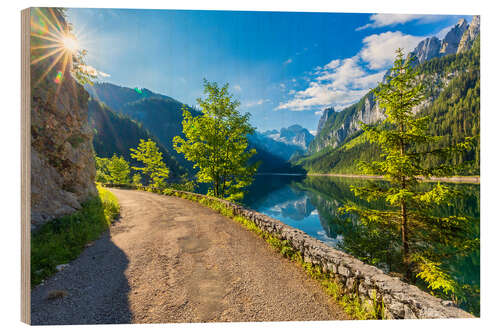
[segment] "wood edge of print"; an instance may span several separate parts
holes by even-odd
[[[30,279],[30,251],[31,221],[30,217],[31,203],[31,196],[30,185],[31,177],[30,173],[31,157],[31,106],[30,61],[30,7],[21,11],[21,114],[21,321],[27,324],[31,324]]]

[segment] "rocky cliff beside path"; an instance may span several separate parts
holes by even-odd
[[[58,55],[57,54],[31,66],[31,220],[33,229],[47,221],[71,213],[80,208],[82,203],[97,193],[94,181],[95,175],[95,164],[93,155],[92,140],[93,132],[89,126],[87,110],[88,94],[79,83],[74,80],[69,71],[69,66],[63,69],[61,59],[44,78],[43,74]],[[60,16],[60,20],[64,26],[64,20]],[[53,79],[59,71],[58,79]]]

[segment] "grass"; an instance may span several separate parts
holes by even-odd
[[[262,230],[252,221],[244,217],[235,215],[232,209],[227,208],[224,204],[215,199],[204,197],[200,197],[193,194],[182,193],[168,189],[163,191],[163,194],[175,196],[197,202],[214,210],[225,216],[230,218],[239,223],[248,230],[253,232],[262,238],[274,249],[282,255],[301,266],[310,277],[318,281],[323,287],[327,294],[334,298],[344,311],[354,319],[384,319],[384,305],[382,301],[377,299],[377,294],[372,295],[372,299],[363,301],[357,294],[347,292],[336,279],[334,274],[329,272],[324,272],[320,266],[305,262],[300,252],[295,250],[291,245],[288,240],[281,240],[272,234]]]
[[[31,234],[31,283],[32,287],[36,286],[48,277],[55,273],[57,265],[64,264],[76,259],[83,250],[86,244],[98,238],[104,231],[108,229],[113,220],[118,216],[120,207],[116,198],[110,191],[98,185],[98,196],[91,199],[82,204],[82,209],[70,215],[55,219],[46,223]]]

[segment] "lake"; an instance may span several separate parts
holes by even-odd
[[[349,202],[355,203],[367,208],[378,209],[387,207],[383,201],[369,203],[354,196],[350,189],[350,185],[359,186],[366,185],[370,182],[376,182],[388,186],[387,182],[357,178],[318,176],[274,175],[257,175],[243,202],[245,206],[277,219],[291,226],[301,230],[331,246],[351,254],[363,261],[377,266],[387,272],[397,273],[402,271],[401,256],[398,247],[388,248],[390,241],[398,240],[400,235],[368,227],[362,223],[356,215],[339,214],[338,208]],[[437,237],[431,247],[436,251],[447,254],[441,266],[448,271],[462,291],[459,303],[461,307],[477,315],[479,314],[480,261],[479,248],[465,255],[455,254],[449,242]],[[480,220],[479,184],[446,184],[461,192],[453,201],[432,210],[433,216],[465,216],[469,218],[467,233],[463,239],[464,243],[470,238],[479,238]],[[425,190],[431,188],[432,182],[419,185]],[[417,279],[413,282],[423,288],[423,282]]]

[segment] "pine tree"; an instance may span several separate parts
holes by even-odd
[[[419,189],[420,177],[443,176],[456,173],[456,168],[446,164],[427,168],[422,165],[422,158],[428,155],[444,155],[464,152],[471,148],[468,140],[451,147],[426,151],[432,144],[440,141],[440,137],[427,135],[428,117],[416,117],[415,109],[424,99],[424,86],[419,80],[419,75],[412,66],[412,58],[405,58],[402,50],[398,48],[394,64],[384,82],[373,91],[387,118],[380,124],[370,125],[362,124],[368,141],[378,146],[382,151],[381,160],[374,162],[359,162],[362,173],[383,175],[389,183],[372,182],[367,186],[350,187],[355,195],[370,201],[385,201],[389,209],[367,209],[352,203],[347,204],[339,210],[345,213],[356,213],[364,224],[371,226],[375,225],[385,232],[389,231],[400,237],[394,237],[388,248],[399,248],[401,252],[402,270],[407,280],[418,278],[425,282],[429,289],[452,296],[455,300],[461,294],[457,284],[442,265],[440,261],[445,255],[459,255],[478,248],[479,239],[471,238],[471,223],[467,218],[459,216],[440,216],[435,213],[437,206],[449,204],[451,199],[458,194],[455,190],[439,183],[432,186],[430,190],[424,191]]]

